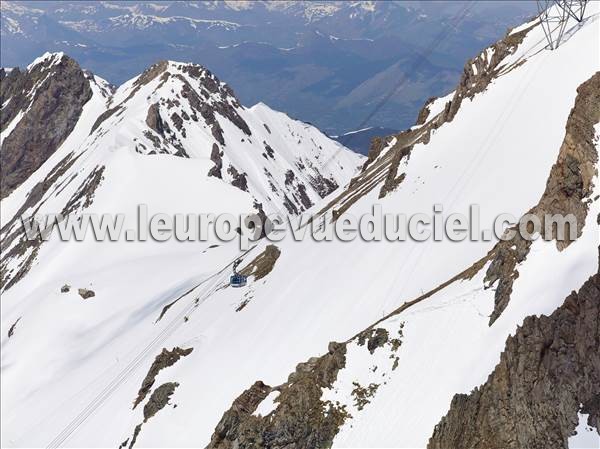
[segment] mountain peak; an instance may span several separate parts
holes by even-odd
[[[2,164],[1,197],[5,196],[18,186],[43,164],[48,157],[59,147],[73,129],[82,112],[83,107],[92,96],[92,90],[90,86],[90,76],[83,71],[77,62],[61,52],[55,53],[47,52],[27,66],[25,71],[11,70],[3,79],[0,97],[2,116],[0,122],[2,129],[2,153],[0,157]],[[44,129],[52,129],[52,132],[43,132]]]
[[[50,67],[54,65],[58,65],[64,58],[73,61],[72,59],[66,56],[64,52],[46,52],[41,56],[35,59],[32,63],[27,66],[27,70],[29,71],[39,65],[42,65],[46,67]]]

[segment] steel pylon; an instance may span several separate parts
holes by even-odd
[[[547,49],[557,49],[563,38],[570,17],[578,22],[583,22],[585,10],[588,0],[537,0],[538,9],[540,22],[548,43]]]

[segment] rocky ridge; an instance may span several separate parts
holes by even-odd
[[[0,188],[0,198],[4,198],[17,187],[45,162],[50,155],[54,153],[72,131],[82,112],[83,107],[93,94],[89,82],[94,82],[91,75],[85,73],[73,59],[57,53],[51,57],[42,58],[40,62],[34,63],[23,72],[16,68],[7,73],[0,68],[0,102],[3,106],[0,122],[0,131],[8,133],[2,142],[2,151],[0,155],[0,164],[2,168]],[[15,119],[17,123],[9,129]]]

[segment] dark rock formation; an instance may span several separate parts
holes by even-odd
[[[390,168],[386,177],[383,185],[380,190],[379,197],[380,199],[386,196],[390,192],[391,192],[405,179],[406,175],[405,173],[398,174],[398,170],[400,163],[404,158],[408,158],[413,147],[412,145],[401,148],[403,149],[395,152],[394,156],[391,162]]]
[[[513,239],[498,243],[494,248],[490,266],[488,268],[484,280],[488,289],[496,284],[494,310],[490,317],[490,326],[497,319],[509,303],[512,291],[513,283],[519,276],[518,265],[525,261],[530,249],[532,242],[525,239],[516,233]]]
[[[183,137],[186,137],[186,132],[184,127],[183,129],[183,119],[177,112],[173,112],[171,116],[171,119],[176,129],[181,132]]]
[[[163,384],[154,390],[150,398],[144,407],[143,412],[144,418],[143,422],[135,426],[131,439],[131,443],[128,445],[129,449],[133,448],[142,429],[143,424],[147,422],[152,417],[167,405],[168,405],[171,397],[175,390],[180,384],[176,382],[168,382]],[[130,439],[128,437],[119,447],[125,447]]]
[[[163,384],[154,390],[148,402],[144,407],[143,411],[144,417],[144,422],[145,422],[166,406],[169,402],[170,399],[176,388],[180,385],[176,382],[168,382]]]
[[[246,173],[239,173],[237,169],[234,166],[230,165],[227,171],[232,177],[231,185],[232,185],[240,189],[240,190],[248,192],[247,176]]]
[[[491,56],[488,60],[488,52],[484,51],[474,58],[467,61],[464,67],[462,75],[453,97],[442,114],[442,121],[452,121],[458,111],[462,102],[466,98],[473,98],[476,94],[484,91],[493,79],[498,77],[501,71],[506,68],[502,63],[503,59],[512,54],[513,54],[531,29],[538,24],[534,24],[529,27],[512,34],[509,32],[500,40],[491,46],[490,51]],[[517,66],[515,64],[511,69]]]
[[[230,448],[238,438],[249,420],[253,420],[252,414],[261,403],[273,389],[261,381],[257,381],[249,388],[242,393],[239,397],[235,399],[230,409],[224,415],[218,424],[211,439],[210,447]]]
[[[320,357],[316,357],[298,365],[294,373],[290,375],[287,382],[280,386],[271,388],[259,381],[237,398],[218,424],[207,448],[214,449],[243,449],[258,448],[281,449],[313,449],[329,447],[343,422],[349,416],[343,407],[321,399],[323,388],[331,386],[336,379],[338,373],[345,365],[346,345],[330,342],[328,353]],[[252,415],[260,403],[272,390],[280,393],[275,401],[277,405],[276,409],[265,417]]]
[[[20,316],[10,327],[7,334],[8,338],[11,338],[13,336],[16,329],[16,327],[21,318]]]
[[[272,244],[266,246],[265,250],[249,263],[240,271],[243,275],[250,276],[254,276],[256,280],[260,280],[269,274],[272,270],[281,253],[278,247]]]
[[[91,131],[90,129],[90,134],[100,127],[103,122],[113,115],[113,114],[118,113],[122,110],[123,110],[123,106],[119,105],[105,111],[101,114],[98,117],[92,126]]]
[[[429,117],[430,111],[429,106],[438,98],[436,97],[430,97],[425,103],[419,112],[418,115],[415,125],[421,125],[425,123]]]
[[[223,164],[222,159],[224,153],[220,150],[219,146],[215,143],[213,143],[210,159],[215,165],[208,171],[208,176],[218,177],[216,178],[222,179],[222,168]]]
[[[308,176],[310,185],[314,188],[318,195],[323,198],[331,193],[340,186],[332,179],[324,177],[319,170],[319,168],[314,166],[310,161],[306,161],[307,168],[302,164],[297,164],[299,169]],[[303,205],[306,209],[312,206],[312,201],[309,206],[308,203],[303,201]]]
[[[284,184],[292,190],[292,194],[297,203],[299,202],[302,206],[305,211],[313,205],[313,204],[306,192],[306,186],[297,178],[292,170],[288,170],[285,174]]]
[[[158,134],[163,137],[165,136],[165,131],[168,125],[162,120],[160,113],[160,109],[158,103],[154,103],[149,107],[146,119],[146,123],[150,129],[154,130]]]
[[[383,328],[377,328],[375,329],[369,329],[359,334],[357,338],[357,343],[362,346],[367,342],[367,348],[372,355],[376,349],[383,346],[384,344],[388,342],[389,334],[387,330]]]
[[[64,141],[76,125],[85,104],[92,96],[89,80],[76,62],[68,57],[56,55],[24,72],[15,69],[4,78],[0,86],[0,104],[4,104],[0,120],[0,126],[2,130],[21,112],[25,113],[16,126],[3,142],[0,154],[0,198],[4,198],[17,187],[45,162]]]
[[[84,288],[79,288],[78,290],[78,294],[84,299],[88,299],[95,296],[95,292],[91,290]]]
[[[566,133],[557,160],[550,172],[544,193],[538,203],[527,213],[536,215],[542,224],[542,237],[547,240],[555,240],[560,251],[572,243],[567,233],[564,240],[557,240],[558,230],[555,226],[546,233],[546,215],[564,215],[573,214],[577,222],[577,237],[581,235],[586,219],[589,207],[588,200],[593,192],[593,179],[597,172],[598,155],[594,141],[596,123],[600,122],[600,72],[599,71],[577,89],[578,94],[566,124]],[[495,297],[495,307],[490,319],[490,325],[498,318],[509,302],[513,282],[518,276],[517,266],[527,257],[531,243],[516,233],[513,239],[499,242],[494,249],[494,258],[486,274],[486,280],[490,286],[498,281]]]
[[[363,171],[380,155],[383,150],[390,142],[393,138],[393,136],[388,136],[386,137],[374,137],[371,142],[371,144],[368,151],[367,158],[362,167]]]
[[[265,158],[269,158],[274,159],[274,155],[275,153],[272,147],[269,145],[264,141],[263,140],[263,144],[265,148],[265,153],[263,153],[263,156],[265,156]]]
[[[371,383],[366,387],[361,386],[358,382],[353,382],[354,389],[352,390],[351,394],[354,398],[354,404],[359,411],[363,410],[366,405],[370,403],[370,399],[374,396],[377,391],[379,384]]]
[[[229,120],[245,134],[250,136],[251,132],[247,124],[239,114],[238,111],[242,107],[235,95],[229,86],[221,82],[208,70],[200,66],[187,64],[189,65],[180,65],[179,68],[199,82],[197,86],[192,86],[184,77],[175,75],[182,81],[183,85],[181,96],[187,99],[193,110],[199,113],[210,127],[214,138],[223,146],[225,142],[222,129],[216,117],[216,113]],[[196,92],[199,91],[200,95]]]
[[[469,394],[459,394],[453,398],[449,412],[436,427],[428,445],[428,449],[527,449],[568,448],[568,437],[573,435],[578,422],[578,411],[591,414],[587,424],[598,428],[600,413],[598,402],[600,391],[600,280],[598,272],[588,280],[580,289],[567,297],[562,306],[549,316],[528,316],[513,337],[509,337],[499,363],[485,383]]]
[[[143,381],[138,393],[138,395],[133,404],[133,410],[141,402],[142,402],[154,384],[157,374],[163,369],[173,365],[182,357],[189,355],[192,352],[193,348],[184,349],[176,347],[170,351],[165,348],[163,348],[162,352],[156,357]]]

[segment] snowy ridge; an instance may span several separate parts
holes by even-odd
[[[101,147],[104,140],[123,142],[128,141],[141,154],[172,154],[212,162],[218,169],[211,174],[250,192],[266,211],[284,211],[295,215],[309,208],[334,189],[348,181],[361,159],[328,138],[311,125],[292,120],[284,114],[273,111],[262,103],[248,109],[241,105],[227,86],[219,81],[209,72],[196,65],[176,63],[171,61],[154,66],[147,73],[152,76],[148,79],[143,75],[126,83],[117,90],[111,102],[111,109],[116,112],[98,124],[97,132],[103,139],[96,139],[95,146]],[[148,129],[148,113],[153,105],[164,130]],[[324,161],[334,154],[338,155],[335,162],[326,166],[318,161]]]

